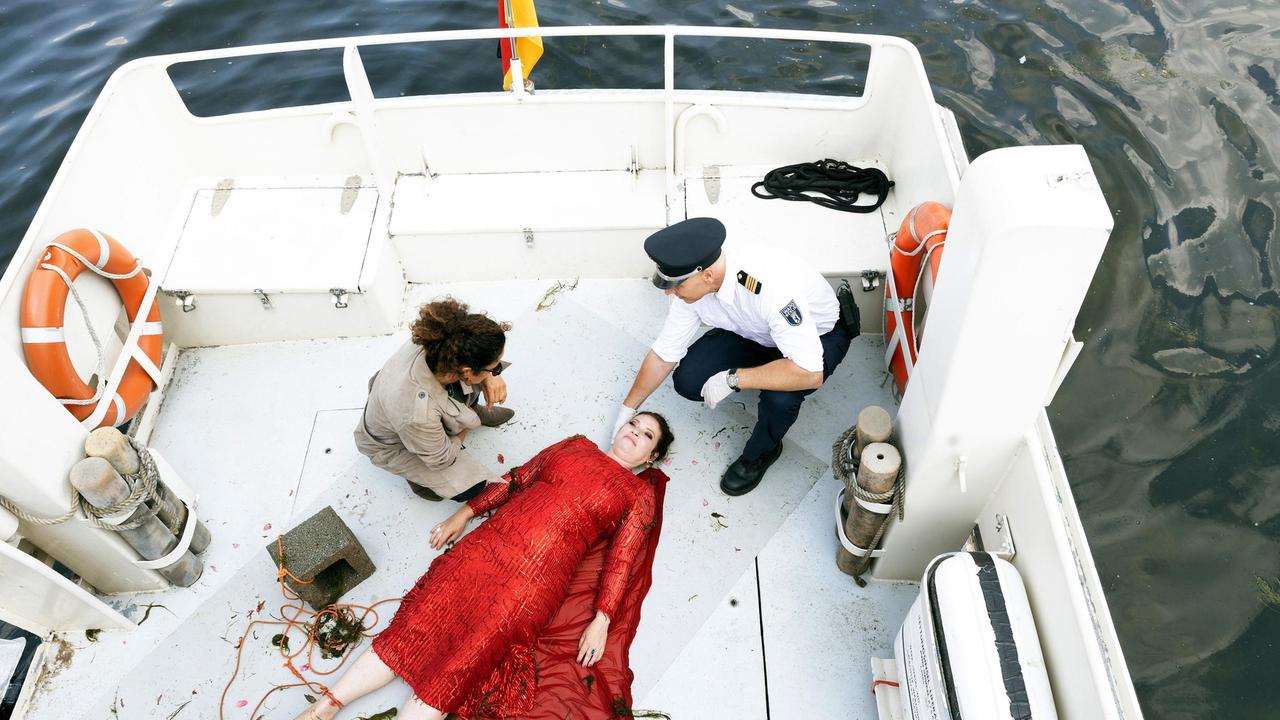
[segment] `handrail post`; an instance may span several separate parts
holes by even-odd
[[[393,190],[394,178],[379,153],[377,130],[374,111],[375,99],[356,44],[349,44],[344,48],[343,61],[344,77],[352,102],[356,124],[360,131],[368,158],[375,177],[375,181],[381,198],[389,198]]]
[[[527,95],[523,74],[522,64],[519,58],[514,52],[515,43],[513,38],[512,43],[513,51],[510,63],[510,71],[512,78],[511,87],[511,91],[517,100],[523,100]]]
[[[511,75],[511,91],[517,100],[523,100],[526,95],[522,63],[519,57],[518,36],[512,34],[508,39],[510,51],[509,71]],[[514,13],[509,0],[502,3],[506,25],[507,29],[516,29]]]
[[[664,34],[664,88],[665,146],[666,170],[665,174],[666,206],[666,224],[671,225],[673,209],[677,206],[674,167],[675,122],[674,109],[674,29],[667,27]]]

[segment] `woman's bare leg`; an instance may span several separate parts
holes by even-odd
[[[330,690],[330,694],[344,705],[384,686],[397,676],[370,648],[359,657],[342,675],[337,682]],[[340,708],[326,697],[318,700],[295,719],[297,720],[329,720],[337,715]]]
[[[397,720],[444,720],[446,716],[445,713],[430,706],[424,703],[414,695],[411,694],[400,710],[397,716]]]

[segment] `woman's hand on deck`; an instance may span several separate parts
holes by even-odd
[[[448,518],[432,528],[429,539],[431,547],[437,550],[455,541],[463,534],[469,521],[474,515],[469,506],[464,504]]]
[[[585,667],[591,667],[600,661],[603,656],[607,637],[610,620],[603,612],[597,611],[595,617],[583,633],[578,646],[577,661]]]
[[[491,408],[495,405],[501,404],[507,400],[507,388],[505,380],[500,377],[490,376],[482,382],[482,389],[487,407]]]

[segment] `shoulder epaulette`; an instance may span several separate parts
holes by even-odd
[[[746,288],[749,292],[759,295],[763,286],[761,282],[744,271],[737,272],[737,282]]]

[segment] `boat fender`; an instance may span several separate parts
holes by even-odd
[[[1056,720],[1057,713],[1025,586],[1013,564],[986,552],[960,552],[939,556],[929,564],[922,580],[921,589],[894,641],[904,720]]]

